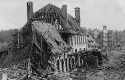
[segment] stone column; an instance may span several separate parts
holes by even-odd
[[[80,38],[78,34],[77,37],[78,35],[78,43],[77,44],[79,45]]]
[[[76,38],[78,39],[78,43],[77,43],[79,46],[79,36]]]
[[[73,46],[75,46],[75,37],[73,35],[72,38]]]
[[[73,60],[71,56],[71,70],[73,67]]]
[[[83,45],[85,42],[85,36],[83,36]]]
[[[75,57],[73,55],[73,65],[75,65]]]
[[[81,36],[79,36],[79,44],[81,44]]]
[[[63,67],[64,65],[64,72],[66,72],[66,59],[64,57],[63,61],[64,59]]]
[[[70,58],[69,61],[70,62],[69,66],[70,68],[70,72],[72,68],[71,56]]]
[[[80,55],[78,55],[78,66],[81,66],[80,57]]]
[[[66,72],[66,59],[65,61],[66,56],[64,52],[63,59],[62,58],[63,62],[63,71]]]
[[[59,61],[59,71],[62,72],[62,62],[60,58]]]
[[[82,36],[82,44],[84,44],[84,36]]]
[[[74,41],[74,46],[76,46],[76,36],[73,37]]]
[[[71,63],[70,58],[68,58],[68,63],[69,61],[68,67],[69,65],[69,72],[71,69]]]
[[[78,38],[76,34],[76,47],[78,43]]]
[[[81,61],[81,65],[84,65],[84,62],[82,58]]]
[[[67,64],[66,62],[67,66],[67,71],[69,71],[69,58],[67,56]]]
[[[77,41],[76,45],[78,45],[78,34],[76,37],[76,41]]]
[[[80,44],[84,44],[82,42],[82,35],[81,37],[80,40],[81,38]]]
[[[32,72],[31,63],[31,59],[29,57],[28,62],[28,77],[31,77]]]
[[[73,36],[71,36],[71,43],[73,47]]]
[[[81,41],[81,36],[79,36],[79,45]]]

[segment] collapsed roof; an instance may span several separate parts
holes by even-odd
[[[63,15],[63,13],[60,8],[57,7],[51,4],[49,4],[44,7],[40,9],[36,12],[34,13],[31,19],[31,21],[38,21],[42,23],[43,22],[53,24],[55,22],[56,18],[57,20],[62,27],[63,27],[64,31],[70,33],[74,34],[79,33],[83,33],[79,30],[81,30],[80,27],[76,21],[75,18],[74,18],[70,15],[68,13],[67,18]],[[24,44],[24,48],[23,49],[19,51],[16,49],[17,50],[16,52],[9,55],[7,53],[7,58],[3,61],[1,62],[4,63],[9,63],[11,60],[10,61],[11,57],[13,61],[17,61],[15,60],[19,61],[23,59],[23,58],[27,58],[27,55],[29,55],[24,53],[28,53],[27,50],[28,52],[31,46],[29,45],[32,41],[31,42],[32,34],[32,29],[28,27],[32,27],[30,21],[26,23],[26,25],[24,25],[24,27],[20,30],[20,34],[24,35],[23,36],[22,42],[23,41],[24,41],[23,44]],[[14,55],[14,57],[17,52],[18,54],[19,55],[14,58],[11,56]],[[43,26],[46,27],[48,26]],[[26,40],[23,40],[24,39]],[[26,43],[28,44],[25,44]],[[23,53],[25,54],[22,54]]]
[[[74,18],[69,14],[67,14],[67,18],[66,18],[61,9],[55,6],[56,5],[49,4],[45,6],[34,13],[32,18],[31,19],[32,21],[39,20],[44,21],[42,22],[52,23],[52,25],[55,21],[57,18],[57,20],[61,26],[62,26],[65,32],[74,33],[78,33],[82,32],[80,27],[76,21],[75,18]]]

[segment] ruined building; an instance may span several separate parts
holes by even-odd
[[[79,65],[79,66],[83,64],[83,59],[81,59],[82,57],[78,55],[77,57],[73,56],[71,56],[80,52],[78,51],[83,51],[95,48],[96,44],[94,40],[91,36],[91,35],[82,31],[80,24],[80,8],[76,7],[74,11],[75,11],[75,17],[74,17],[67,13],[67,5],[63,5],[60,9],[56,6],[51,4],[48,4],[42,8],[35,12],[33,10],[33,4],[30,0],[28,3],[27,1],[27,22],[22,29],[18,31],[17,35],[15,34],[16,39],[13,40],[13,44],[9,52],[12,52],[12,54],[7,53],[7,57],[3,63],[8,63],[18,61],[23,61],[23,59],[26,60],[27,58],[31,58],[30,62],[35,63],[33,69],[38,69],[39,66],[40,67],[42,67],[42,69],[46,69],[49,63],[53,64],[56,68],[57,70],[67,72],[65,71],[69,71],[74,68],[74,65]],[[10,60],[13,55],[12,61]],[[52,63],[51,60],[55,60]],[[54,59],[52,57],[50,56],[54,56]],[[38,67],[37,68],[34,68],[34,67]],[[35,70],[38,71],[40,70]]]
[[[27,14],[28,12],[27,19],[29,21],[40,21],[44,23],[48,23],[54,25],[56,29],[59,33],[61,37],[64,41],[68,45],[72,48],[71,51],[63,55],[65,56],[58,58],[57,62],[55,63],[59,65],[57,66],[58,70],[62,71],[66,71],[70,68],[72,68],[76,60],[75,57],[72,57],[68,58],[68,53],[70,54],[78,52],[83,50],[83,51],[95,48],[96,47],[95,43],[96,44],[93,38],[89,34],[82,31],[80,24],[80,8],[78,7],[76,7],[74,11],[75,11],[75,17],[73,17],[69,14],[67,12],[67,5],[64,5],[60,8],[56,7],[55,5],[49,4],[45,6],[37,11],[33,13],[33,4],[32,2],[28,2],[27,5]],[[78,60],[79,58],[79,65],[81,65],[80,57],[77,57]],[[70,67],[69,65],[70,63]]]
[[[33,16],[31,20],[35,21],[40,20],[41,20],[48,23],[55,24],[56,24],[56,29],[58,30],[62,37],[65,42],[71,46],[72,46],[72,50],[73,52],[82,50],[86,50],[86,48],[92,48],[90,47],[92,46],[88,47],[88,44],[86,43],[92,42],[94,43],[94,40],[91,40],[92,38],[89,40],[91,41],[88,41],[89,37],[88,39],[85,33],[85,32],[82,31],[80,24],[80,8],[78,7],[76,7],[74,11],[75,11],[75,17],[73,17],[69,14],[67,12],[67,5],[63,5],[61,9],[51,4],[49,4],[42,8],[37,11],[33,14],[33,4],[32,2],[28,2],[27,5],[27,15],[28,19],[27,17],[28,21],[32,15]],[[90,44],[93,45],[94,45],[94,44]]]

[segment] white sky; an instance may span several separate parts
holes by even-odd
[[[74,9],[77,5],[78,6],[81,8],[81,26],[84,26],[88,28],[96,28],[96,27],[101,29],[102,27],[102,25],[107,25],[109,29],[121,30],[125,29],[125,0],[32,0],[34,4],[34,11],[35,11],[49,3],[55,4],[57,6],[61,7],[63,3],[68,5],[68,12],[73,15],[74,15]],[[26,2],[29,0],[0,0],[0,30],[6,29],[19,28],[23,26],[26,22]]]

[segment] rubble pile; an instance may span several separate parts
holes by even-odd
[[[47,72],[51,71],[54,67],[54,61],[58,55],[62,55],[63,53],[68,51],[69,47],[68,46],[63,40],[60,36],[60,35],[57,31],[53,25],[47,23],[43,23],[38,21],[39,22],[33,22],[31,26],[28,27],[26,31],[25,29],[23,32],[24,27],[21,31],[20,29],[20,36],[17,35],[19,34],[15,34],[15,36],[13,38],[12,44],[14,44],[10,47],[11,49],[11,51],[6,55],[2,65],[8,65],[6,66],[18,64],[22,62],[24,62],[29,58],[31,58],[32,70],[36,72],[34,73],[40,73],[40,74],[46,71]],[[18,37],[22,37],[20,39],[20,42],[18,42]],[[30,32],[31,27],[32,29],[32,32]],[[40,71],[43,69],[44,69],[44,71]],[[17,74],[16,77],[18,76]],[[32,37],[31,35],[32,33]],[[14,73],[16,73],[15,71]],[[24,35],[25,34],[27,35]]]
[[[89,74],[87,78],[89,79],[87,80],[121,80],[121,76],[122,77],[120,73],[113,71],[97,71],[97,72],[90,74]]]
[[[124,79],[125,72],[122,70],[125,70],[124,68],[125,64],[125,55],[123,54],[115,54],[111,56],[110,57],[108,62],[104,64],[101,70],[92,70],[94,71],[85,70],[84,68],[79,71],[74,71],[70,72],[71,70],[63,72],[63,70],[59,70],[61,71],[57,73],[53,72],[56,70],[55,67],[55,62],[57,58],[61,58],[60,56],[63,55],[69,51],[70,51],[71,47],[67,44],[66,43],[62,36],[67,36],[67,34],[63,35],[61,34],[61,30],[62,32],[66,32],[69,34],[83,33],[77,23],[75,19],[71,15],[67,14],[67,16],[64,16],[60,8],[50,4],[48,4],[48,5],[41,9],[36,12],[32,17],[21,30],[19,30],[13,35],[11,36],[13,37],[8,46],[7,50],[1,54],[0,60],[0,64],[3,65],[7,67],[11,65],[15,65],[20,63],[23,62],[27,64],[24,64],[25,69],[11,69],[9,68],[3,69],[2,68],[0,72],[3,74],[7,74],[8,79],[23,80],[28,80],[26,79],[33,80],[43,80],[43,78],[47,80],[119,80]],[[97,68],[99,66],[97,62],[102,63],[102,57],[101,53],[97,54],[97,52],[93,52],[91,53],[89,52],[82,56],[81,57],[84,60],[79,62],[84,63],[86,64],[84,65],[90,67],[89,63],[90,64],[93,64],[93,68]],[[75,63],[76,60],[73,58],[69,61]],[[74,67],[74,65],[78,66],[76,65],[78,64],[73,64],[69,63],[71,66],[69,67]],[[62,27],[60,31],[55,28],[59,28]],[[62,58],[62,63],[61,65],[65,64]],[[76,52],[76,54],[80,54],[77,51]],[[64,59],[68,61],[68,59]],[[64,68],[63,66],[61,69]],[[79,58],[81,58],[80,57],[76,57]],[[74,59],[75,61],[72,60]]]
[[[124,65],[125,67],[125,54],[121,52],[117,51],[111,51],[113,52],[109,53],[108,57],[108,61],[105,62],[102,67],[108,70],[110,69],[110,70],[123,71],[125,70]]]
[[[56,30],[55,26],[52,25],[47,23],[43,23],[38,21],[34,21],[32,24],[35,29],[41,34],[48,44],[50,44],[49,47],[51,47],[51,51],[55,54],[56,53],[60,53],[61,54],[66,51],[68,51],[68,46],[65,42],[61,37],[58,31]]]
[[[1,68],[0,72],[1,76],[0,74],[1,78],[1,80],[6,77],[7,77],[8,80],[19,80],[24,77],[27,73],[27,71],[25,70],[20,69],[16,69],[4,68],[5,69]]]

